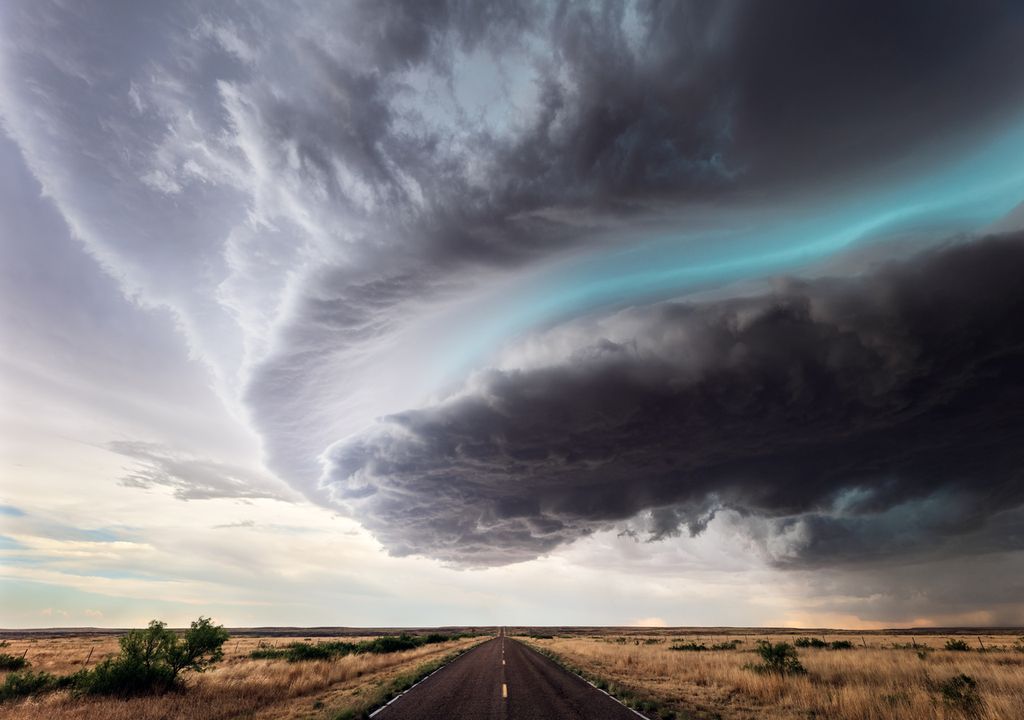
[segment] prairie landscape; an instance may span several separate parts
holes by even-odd
[[[427,644],[408,650],[383,653],[355,653],[333,658],[295,661],[284,657],[265,659],[251,657],[255,653],[284,649],[295,645],[315,647],[337,642],[357,643],[397,636],[395,632],[324,630],[305,633],[292,629],[242,635],[235,632],[224,646],[223,658],[206,672],[188,674],[177,689],[128,697],[88,695],[68,689],[9,699],[0,704],[0,716],[14,720],[49,718],[56,720],[112,720],[264,718],[360,718],[455,655],[484,640],[484,636],[466,637],[449,629],[443,630],[455,639]],[[51,633],[3,633],[7,646],[0,651],[16,657],[26,657],[30,670],[64,677],[119,653],[118,632],[73,632]],[[0,686],[6,683],[12,672],[0,672]]]
[[[893,718],[981,718],[994,720],[1024,717],[1024,639],[1019,631],[968,633],[960,631],[871,632],[855,633],[831,630],[686,629],[650,631],[570,629],[518,629],[523,640],[652,718],[721,718],[725,720],[752,720],[756,718],[828,718],[838,720],[877,720]],[[758,641],[791,645],[804,672],[759,671],[764,663],[756,648]]]
[[[1024,638],[1019,630],[972,632],[961,630],[870,631],[694,628],[559,628],[506,628],[504,634],[530,646],[652,720],[693,719],[749,720],[827,717],[842,720],[913,718],[998,720],[1024,717]],[[46,717],[59,720],[188,718],[207,719],[250,718],[331,719],[364,717],[429,673],[502,632],[494,628],[420,629],[412,631],[316,628],[235,630],[224,644],[223,658],[205,672],[187,674],[178,688],[128,697],[100,697],[68,689],[6,699],[0,707],[3,717],[21,720]],[[28,660],[31,671],[69,676],[119,653],[119,635],[116,631],[9,632],[2,652]],[[413,649],[319,657],[312,650],[341,644],[368,645],[398,638],[435,638]],[[771,667],[762,647],[782,648],[791,663]],[[11,671],[0,674],[0,684],[6,683]]]

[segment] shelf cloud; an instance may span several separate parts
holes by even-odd
[[[607,543],[654,566],[710,539],[777,572],[834,571],[840,584],[914,562],[1000,567],[1021,553],[1021,272],[1024,268],[1024,4],[1007,0],[928,4],[913,0],[679,0],[303,0],[201,3],[13,0],[0,4],[0,209],[7,233],[0,251],[0,382],[13,398],[5,429],[27,456],[17,475],[65,478],[62,451],[92,474],[80,486],[133,497],[187,500],[191,514],[243,503],[266,512],[210,518],[220,534],[271,527],[273,511],[357,524],[394,556],[423,556],[457,568],[525,564]],[[42,517],[27,491],[4,501]],[[661,607],[628,616],[670,620]]]
[[[586,333],[558,327],[548,333],[587,341],[530,368],[494,369],[477,374],[462,392],[439,404],[386,417],[380,430],[340,445],[331,454],[330,488],[394,553],[424,552],[455,562],[484,565],[529,559],[599,529],[622,523],[654,540],[702,530],[717,511],[733,510],[774,549],[773,561],[786,564],[843,563],[924,551],[951,537],[974,533],[1024,513],[1021,471],[1024,332],[1018,320],[1024,310],[1024,236],[1011,234],[935,250],[857,277],[782,281],[771,294],[705,303],[670,302],[624,310],[610,317],[589,320]],[[981,550],[1020,548],[1020,534],[989,533]]]

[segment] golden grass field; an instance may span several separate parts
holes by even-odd
[[[822,631],[572,628],[537,630],[509,628],[508,633],[562,660],[634,706],[644,702],[649,717],[748,719],[828,718],[837,720],[940,719],[1024,720],[1024,653],[1014,649],[1020,642],[1018,634],[899,634]],[[251,718],[335,718],[347,712],[355,716],[385,699],[396,681],[488,638],[484,636],[425,646],[399,653],[351,655],[332,660],[291,663],[281,660],[253,660],[248,655],[261,643],[280,646],[296,641],[338,640],[338,636],[275,636],[233,637],[226,643],[224,660],[207,673],[187,676],[187,691],[127,700],[72,696],[66,692],[0,705],[0,717],[18,720],[49,718],[56,720],[151,720]],[[11,637],[6,652],[26,656],[34,670],[66,675],[118,651],[116,634],[63,634]],[[853,650],[801,648],[798,653],[807,675],[782,677],[759,674],[745,667],[760,660],[753,650],[757,639],[793,642],[800,635],[853,642]],[[951,702],[942,696],[941,683],[962,672],[977,681],[977,702],[967,706]],[[709,646],[740,639],[737,650],[671,651],[674,644],[695,642]],[[942,650],[947,638],[964,639],[972,649],[968,653]],[[370,638],[347,636],[348,642]]]
[[[636,704],[645,700],[657,709],[647,713],[654,717],[746,719],[828,718],[832,720],[948,719],[1013,720],[1024,718],[1024,653],[1014,649],[1020,634],[893,635],[881,633],[858,634],[829,631],[760,632],[756,630],[712,633],[670,630],[637,634],[608,631],[565,634],[556,630],[553,639],[522,637],[529,644],[552,653],[593,680],[607,681],[611,693]],[[792,642],[799,636],[823,637],[827,641],[849,639],[855,646],[852,650],[798,649],[799,657],[808,674],[784,677],[759,674],[743,667],[759,660],[753,649],[757,639]],[[943,696],[940,684],[961,672],[976,680],[978,702],[968,704],[953,702]],[[676,651],[668,649],[679,642],[696,642],[709,646],[735,639],[743,641],[736,650]],[[963,638],[972,650],[959,653],[942,649],[947,638]]]
[[[348,711],[354,715],[381,702],[392,681],[483,641],[486,637],[466,638],[395,653],[350,655],[332,660],[289,663],[284,660],[252,660],[248,655],[261,642],[277,646],[300,640],[335,640],[339,637],[293,636],[231,638],[225,646],[225,658],[207,673],[187,675],[187,691],[127,700],[73,697],[62,692],[0,706],[0,717],[9,720],[217,720],[232,718],[277,719],[334,718]],[[118,653],[117,635],[99,635],[11,638],[5,651],[20,656],[26,649],[32,670],[63,674],[79,670],[88,659],[90,667],[106,655]],[[349,636],[346,641],[369,639]],[[8,674],[0,672],[0,682]]]

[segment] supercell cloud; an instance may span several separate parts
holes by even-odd
[[[1021,370],[1024,246],[1011,212],[1024,198],[1024,10],[1019,3],[799,2],[380,2],[110,3],[11,2],[1,9],[0,119],[74,236],[135,303],[169,311],[192,357],[202,360],[223,403],[259,435],[268,472],[314,501],[352,515],[395,554],[422,554],[471,567],[529,560],[598,530],[611,529],[651,541],[701,532],[712,522],[729,521],[773,563],[801,568],[1021,550]],[[125,484],[169,487],[180,499],[285,497],[275,479],[155,446],[140,438],[112,438],[110,448],[134,461]]]
[[[730,510],[751,522],[748,531],[774,546],[774,561],[787,564],[832,563],[930,551],[953,537],[995,529],[991,536],[960,545],[958,552],[1024,548],[1024,538],[997,526],[1018,523],[1024,514],[1024,422],[1019,411],[1024,399],[1024,284],[1024,236],[1012,235],[939,250],[855,278],[784,282],[771,294],[707,303],[663,303],[559,327],[535,342],[562,350],[528,366],[482,371],[461,393],[435,406],[392,415],[378,432],[333,450],[332,489],[387,546],[398,552],[425,552],[457,562],[486,563],[526,560],[579,537],[642,513],[649,539],[701,531],[717,511]]]

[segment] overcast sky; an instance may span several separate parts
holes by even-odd
[[[884,626],[1024,623],[1024,210],[1024,9],[1016,2],[509,2],[180,2],[13,0],[0,9],[0,627],[184,623],[202,613],[230,625],[598,624]]]

